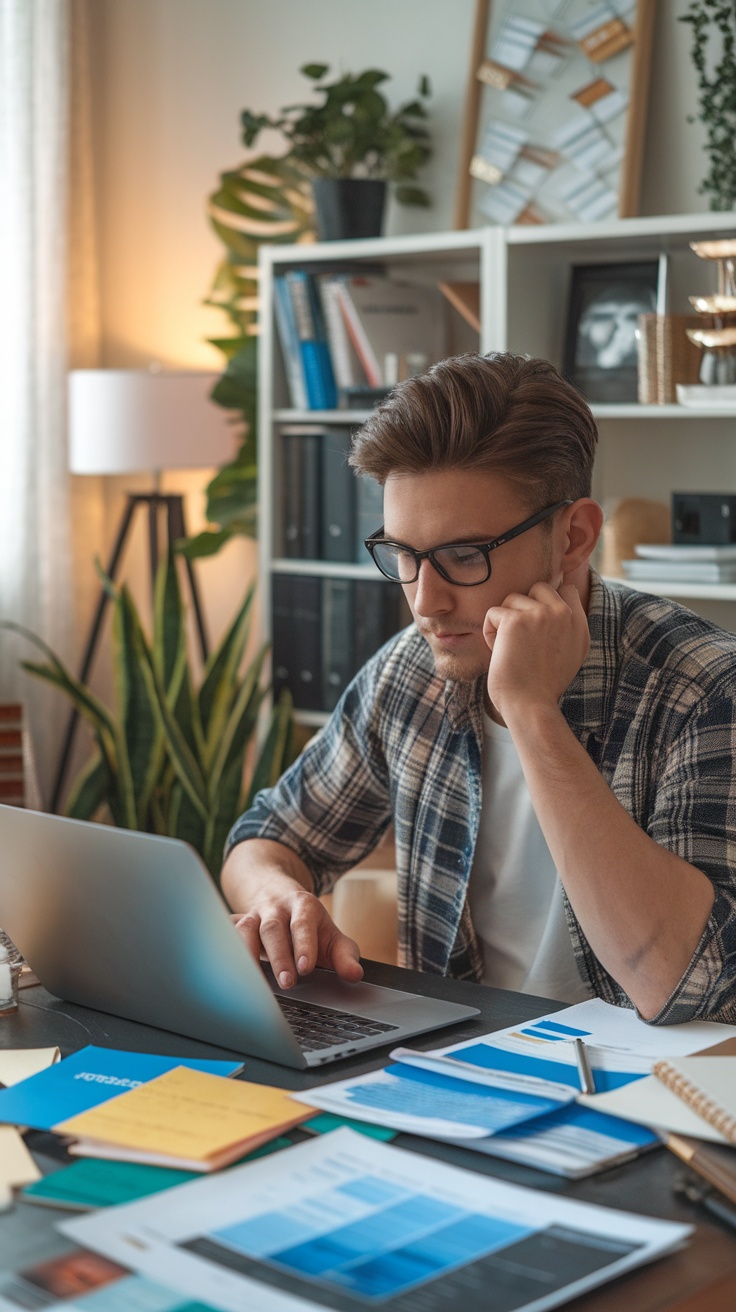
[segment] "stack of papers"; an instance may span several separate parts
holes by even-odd
[[[707,1022],[656,1028],[643,1023],[634,1013],[595,999],[478,1039],[423,1054],[400,1049],[391,1054],[396,1063],[380,1071],[326,1085],[302,1095],[314,1106],[346,1116],[351,1115],[411,1133],[448,1140],[480,1152],[518,1162],[570,1178],[579,1178],[623,1161],[660,1142],[658,1136],[645,1126],[644,1115],[628,1120],[601,1109],[601,1099],[582,1098],[573,1039],[583,1038],[598,1092],[621,1090],[646,1078],[658,1057],[690,1054],[736,1034],[736,1028]]]
[[[521,1188],[372,1141],[346,1128],[220,1175],[186,1184],[168,1193],[165,1208],[156,1197],[61,1223],[62,1232],[87,1248],[134,1268],[139,1275],[223,1309],[279,1312],[283,1309],[380,1305],[446,1308],[514,1307],[515,1311],[551,1309],[681,1245],[692,1227],[642,1217]]]
[[[296,1106],[284,1089],[233,1080],[180,1066],[161,1076],[77,1116],[55,1124],[55,1132],[73,1137],[70,1154],[139,1162],[205,1172],[216,1170],[233,1162],[308,1118],[314,1109]]]
[[[642,580],[679,582],[726,583],[736,581],[736,544],[713,545],[683,544],[639,544],[635,546],[636,559],[621,561],[624,576],[634,581]]]
[[[7,1088],[0,1091],[0,1122],[43,1130],[54,1130],[57,1123],[102,1103],[182,1065],[221,1076],[232,1076],[244,1069],[241,1062],[170,1057],[103,1048],[90,1045]]]

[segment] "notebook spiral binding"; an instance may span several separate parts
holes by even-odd
[[[666,1061],[658,1061],[653,1068],[654,1074],[668,1086],[678,1097],[704,1120],[732,1142],[736,1143],[736,1117],[731,1115],[689,1081]]]

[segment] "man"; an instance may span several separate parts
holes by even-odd
[[[673,603],[602,582],[590,566],[603,515],[589,494],[597,432],[588,405],[548,362],[505,355],[448,359],[396,388],[356,435],[351,462],[383,483],[385,526],[369,542],[376,565],[402,585],[415,621],[361,669],[325,728],[274,789],[261,794],[231,832],[222,885],[252,953],[266,953],[283,988],[321,964],[352,980],[361,976],[357,945],[338,932],[316,897],[372,849],[393,819],[397,854],[401,959],[405,965],[573,1000],[596,995],[662,1024],[703,1016],[736,1022],[736,787],[733,770],[736,639]]]

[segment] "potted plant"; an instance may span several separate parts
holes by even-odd
[[[250,589],[228,632],[208,661],[198,689],[188,663],[185,614],[172,553],[160,565],[156,582],[152,641],[147,639],[131,595],[125,586],[114,592],[113,658],[116,707],[111,712],[89,687],[74,677],[42,639],[10,621],[3,625],[23,634],[46,654],[45,663],[23,661],[24,669],[59,688],[91,726],[96,749],[72,785],[65,809],[68,816],[87,820],[106,815],[115,825],[185,839],[199,852],[214,878],[218,877],[225,838],[236,818],[249,804],[258,789],[273,784],[293,757],[293,723],[288,695],[274,708],[265,741],[255,754],[248,784],[244,788],[244,762],[253,747],[260,710],[267,692],[260,678],[267,647],[263,645],[243,673],[240,669],[247,641],[254,588]]]
[[[395,184],[396,199],[402,204],[429,205],[429,195],[414,181],[431,154],[424,101],[430,96],[430,85],[425,75],[419,79],[418,96],[392,112],[379,88],[390,76],[381,70],[369,69],[357,75],[347,73],[328,82],[329,65],[314,63],[300,69],[322,99],[312,103],[300,103],[282,108],[276,118],[246,110],[241,115],[244,145],[253,146],[264,127],[280,130],[289,148],[285,158],[311,175],[315,200],[318,235],[322,240],[380,235],[387,181]]]

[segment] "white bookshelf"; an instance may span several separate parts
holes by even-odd
[[[371,576],[369,567],[283,559],[278,541],[280,482],[278,433],[283,424],[355,426],[367,419],[367,410],[306,411],[291,409],[274,322],[272,290],[274,277],[286,266],[355,268],[380,264],[391,277],[432,284],[442,281],[477,281],[480,285],[480,333],[474,333],[452,307],[446,307],[450,352],[506,350],[562,361],[570,270],[573,265],[652,259],[664,251],[669,259],[670,310],[688,310],[687,295],[712,290],[713,266],[696,258],[688,247],[692,240],[736,235],[736,217],[724,212],[621,220],[589,225],[568,224],[510,228],[486,227],[466,231],[347,242],[261,247],[261,297],[262,331],[259,361],[259,442],[260,604],[265,635],[271,632],[271,576],[277,572],[353,578]],[[736,407],[645,406],[629,404],[594,405],[600,436],[593,491],[604,507],[623,496],[651,497],[669,504],[672,491],[736,491]],[[680,598],[695,610],[710,602],[730,603],[720,620],[736,631],[736,585],[652,584],[639,580],[634,586],[646,592]],[[304,723],[320,722],[317,713],[304,713]]]

